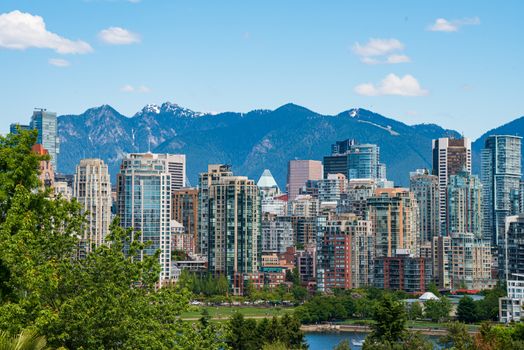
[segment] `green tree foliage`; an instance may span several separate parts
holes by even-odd
[[[464,324],[457,322],[451,322],[446,325],[447,330],[447,334],[439,339],[439,341],[446,349],[461,350],[474,350],[473,338],[469,334]]]
[[[452,306],[450,301],[446,297],[442,297],[438,300],[427,300],[424,305],[425,317],[430,319],[434,322],[439,322],[447,320],[451,311]]]
[[[245,319],[243,315],[239,313],[235,313],[230,319],[228,323],[227,345],[236,350],[281,349],[279,348],[290,349],[307,349],[303,332],[300,329],[300,321],[294,317],[286,314],[280,319],[274,317],[270,320],[264,319],[257,323],[254,319]]]
[[[476,322],[479,318],[478,313],[477,306],[475,302],[472,298],[468,296],[464,296],[459,302],[457,309],[457,320],[461,322],[472,323]]]
[[[423,311],[422,307],[419,302],[414,302],[409,305],[408,315],[410,320],[417,320],[423,318]]]
[[[344,295],[342,296],[316,296],[314,297],[295,309],[295,315],[299,318],[301,322],[306,324],[330,321],[344,320],[351,317],[355,311],[355,304],[353,298],[349,295]]]
[[[335,350],[351,350],[350,344],[348,340],[346,339],[345,339],[341,341],[332,349]]]
[[[428,285],[428,289],[427,290],[435,295],[435,296],[440,297],[441,295],[439,290],[438,289],[437,284],[436,286],[435,282],[432,282]]]
[[[487,320],[496,321],[498,320],[499,302],[499,298],[506,296],[506,289],[505,285],[499,282],[496,287],[490,290],[483,291],[484,299],[476,302],[478,311],[479,320]]]
[[[146,246],[137,240],[129,241],[131,230],[123,230],[116,221],[111,225],[110,244],[97,248],[84,259],[77,259],[78,238],[83,234],[82,228],[85,221],[78,203],[49,197],[49,193],[40,190],[37,175],[41,158],[30,150],[36,139],[36,134],[28,132],[0,138],[0,287],[1,291],[0,310],[0,330],[11,336],[29,328],[46,338],[51,347],[65,347],[71,349],[224,349],[223,332],[216,326],[181,322],[177,316],[188,307],[189,293],[186,289],[156,288],[159,271],[158,256],[147,257],[141,261],[133,258]],[[123,254],[124,246],[129,254]]]
[[[508,326],[502,325],[493,325],[488,322],[483,322],[478,332],[474,337],[474,349],[485,350],[507,350],[524,349],[524,325],[521,323],[513,324]]]
[[[5,350],[41,350],[45,349],[46,345],[46,341],[45,337],[38,336],[36,332],[28,330],[24,330],[18,335],[13,337],[8,333],[4,331],[0,333],[0,349]]]
[[[372,326],[372,331],[367,338],[365,343],[377,342],[382,343],[395,344],[401,342],[407,335],[406,326],[407,317],[404,305],[400,301],[394,300],[390,295],[385,295],[375,309],[373,316],[374,323]]]

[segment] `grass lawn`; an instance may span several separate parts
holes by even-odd
[[[201,318],[203,309],[207,309],[212,319],[228,319],[233,313],[238,312],[242,313],[246,317],[266,317],[281,316],[288,312],[292,312],[294,308],[292,307],[254,307],[232,306],[192,306],[190,310],[182,314],[181,319]]]

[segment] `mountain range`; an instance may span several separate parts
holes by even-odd
[[[94,157],[103,159],[108,165],[113,179],[118,171],[121,160],[127,152],[184,153],[187,157],[187,174],[191,185],[197,185],[198,173],[206,171],[208,163],[231,163],[235,174],[244,175],[257,180],[265,168],[270,169],[279,185],[285,187],[288,161],[292,159],[320,159],[330,154],[330,145],[336,141],[352,138],[361,143],[374,143],[379,145],[381,161],[386,164],[388,178],[400,185],[408,185],[408,172],[420,168],[431,168],[431,139],[448,136],[459,137],[459,133],[433,124],[409,125],[362,108],[349,109],[336,115],[323,115],[294,104],[286,104],[274,110],[254,110],[247,113],[228,112],[217,114],[201,113],[190,110],[166,101],[159,106],[150,104],[131,117],[124,116],[109,105],[92,108],[79,115],[63,115],[58,118],[58,125],[61,149],[58,161],[60,173],[74,173],[76,165],[83,158]],[[524,116],[514,121],[488,132],[473,143],[474,156],[479,153],[486,135],[497,133],[514,133],[524,132]]]

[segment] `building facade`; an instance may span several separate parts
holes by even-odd
[[[335,174],[339,173],[345,175],[348,180],[353,179],[378,179],[386,173],[385,165],[380,164],[380,150],[378,146],[374,144],[357,144],[354,140],[349,140],[339,141],[332,145],[332,155],[324,157],[324,179],[329,174]]]
[[[82,240],[81,252],[89,253],[93,248],[104,244],[109,231],[109,227],[112,219],[111,209],[112,205],[110,176],[108,166],[100,159],[82,159],[76,168],[76,172],[74,178],[73,195],[82,207],[86,215],[87,213],[84,233]]]
[[[476,238],[482,238],[482,185],[478,177],[465,171],[461,171],[455,175],[450,176],[447,191],[447,214],[445,230],[445,235],[449,235],[455,233],[465,232],[474,234]]]
[[[224,164],[210,164],[208,167],[208,171],[199,174],[198,197],[198,229],[197,252],[203,256],[207,256],[209,247],[208,246],[209,234],[210,210],[209,206],[210,202],[210,190],[212,186],[217,185],[222,177],[232,176],[231,166]]]
[[[331,291],[336,288],[345,289],[357,288],[370,285],[373,279],[374,249],[374,237],[372,227],[372,222],[359,219],[354,215],[350,214],[345,214],[335,219],[327,221],[326,225],[319,233],[317,240],[317,289],[324,292]]]
[[[491,240],[493,247],[498,246],[499,241],[505,230],[505,216],[518,214],[520,196],[519,196],[521,172],[521,137],[506,135],[490,135],[485,141],[485,146],[481,154],[481,178],[484,189],[483,203],[484,203],[483,213],[484,219],[484,237]]]
[[[130,154],[123,159],[117,179],[117,212],[120,218],[122,227],[127,228],[133,228],[141,233],[138,239],[142,242],[152,242],[147,248],[140,252],[138,258],[143,259],[145,255],[153,255],[160,249],[159,262],[161,266],[160,279],[160,286],[172,280],[172,259],[171,220],[172,176],[165,158],[153,153],[144,153],[142,154]],[[134,232],[132,239],[136,239]]]
[[[198,239],[198,190],[195,188],[184,188],[182,189],[178,189],[172,192],[172,219],[175,220],[183,226],[185,235],[189,235],[191,240],[190,246],[186,246],[186,254],[196,254],[196,243]]]
[[[438,177],[434,175],[431,175],[427,169],[421,169],[410,174],[410,190],[414,195],[417,202],[419,213],[419,238],[421,242],[432,242],[434,237],[438,236],[439,232],[439,186]]]
[[[322,162],[314,160],[291,160],[288,164],[287,189],[289,200],[294,200],[299,194],[301,189],[305,184],[307,180],[319,180],[323,178],[323,167]]]
[[[467,138],[458,139],[452,138],[440,138],[432,141],[432,158],[433,164],[432,175],[438,176],[439,186],[439,215],[440,235],[444,234],[446,225],[447,211],[447,188],[450,175],[455,175],[459,172],[464,170],[471,173],[472,164],[471,147],[471,141]]]
[[[284,217],[271,214],[263,214],[262,224],[261,225],[262,247],[262,253],[284,253],[288,247],[294,246],[294,241],[293,226],[290,217]]]
[[[58,172],[58,166],[57,161],[60,150],[60,145],[58,136],[57,117],[56,113],[47,111],[46,109],[35,109],[32,116],[30,126],[31,129],[36,129],[38,132],[37,144],[41,144],[49,153],[54,170]]]
[[[244,280],[248,274],[258,274],[261,252],[261,221],[260,192],[254,181],[242,176],[231,176],[222,176],[217,183],[210,185],[209,190],[207,208],[208,226],[207,240],[208,251],[207,255],[209,271],[217,275],[225,275],[228,279],[231,288],[234,294],[243,294]]]
[[[509,280],[513,274],[524,274],[524,214],[522,213],[518,215],[506,217],[505,232],[499,244],[499,275],[500,279]]]
[[[408,250],[412,254],[418,255],[417,250],[419,233],[418,224],[418,208],[414,194],[406,189],[400,188],[392,188],[388,189],[377,189],[374,196],[367,200],[369,208],[369,218],[373,223],[376,237],[375,252],[376,258],[383,257],[393,257],[399,249],[404,251]]]

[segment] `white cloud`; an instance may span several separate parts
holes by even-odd
[[[132,93],[136,92],[139,93],[148,93],[151,91],[150,88],[144,85],[143,85],[136,87],[132,85],[127,84],[123,86],[122,86],[120,90],[122,92],[128,93]]]
[[[23,50],[29,48],[44,48],[51,49],[61,54],[83,54],[93,51],[92,47],[86,42],[80,40],[74,41],[63,37],[46,29],[46,25],[42,17],[16,10],[11,12],[0,14],[0,46],[9,49]]]
[[[70,66],[70,62],[64,59],[56,58],[51,58],[53,59],[49,59],[48,62],[49,64],[58,67],[66,67]]]
[[[434,23],[428,26],[427,30],[431,31],[444,32],[454,32],[458,31],[460,27],[467,25],[479,25],[481,20],[477,17],[472,18],[466,18],[455,20],[448,20],[444,18],[437,18]]]
[[[366,64],[393,64],[410,62],[410,58],[406,55],[399,53],[405,49],[404,44],[397,39],[379,39],[371,38],[366,44],[362,45],[358,42],[354,44],[352,49],[355,54],[359,56],[362,62]]]
[[[428,91],[422,88],[417,80],[410,74],[400,77],[394,74],[388,74],[379,84],[367,83],[361,84],[355,87],[354,91],[360,95],[371,96],[395,95],[400,96],[423,96],[428,94]]]
[[[104,42],[108,44],[117,45],[127,45],[140,42],[140,36],[137,34],[120,27],[110,27],[99,32],[99,38]]]
[[[403,50],[404,46],[399,40],[395,39],[375,39],[371,38],[364,46],[357,42],[353,47],[353,50],[357,55],[365,57],[376,56],[382,56],[395,51]]]
[[[395,54],[387,57],[387,63],[393,64],[402,63],[406,63],[411,62],[411,59],[406,55],[399,54]]]
[[[120,90],[123,92],[134,92],[135,90],[133,86],[131,85],[124,85]]]

